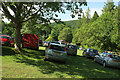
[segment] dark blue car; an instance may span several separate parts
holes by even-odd
[[[84,50],[82,54],[83,56],[89,58],[87,57],[92,58],[93,58],[97,55],[99,55],[97,50],[88,48]]]

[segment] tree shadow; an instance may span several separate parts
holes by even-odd
[[[15,49],[7,46],[2,46],[2,56],[11,55],[9,56],[14,55],[17,53],[15,50],[13,50]]]
[[[91,59],[88,59],[78,55],[76,56],[67,56],[67,60],[66,64],[61,64],[60,62],[54,61],[56,62],[52,61],[44,61],[44,55],[45,51],[43,50],[35,51],[31,50],[27,51],[25,49],[25,53],[18,55],[20,56],[16,55],[15,54],[16,62],[21,63],[25,63],[27,65],[32,65],[40,68],[39,69],[38,71],[42,72],[44,74],[51,74],[57,72],[61,72],[59,73],[57,73],[55,74],[61,78],[65,78],[65,76],[61,73],[66,73],[65,74],[72,77],[73,78],[77,76],[80,76],[84,78],[111,78],[114,76],[116,78],[120,78],[119,73],[120,70],[118,70],[118,73],[116,69],[110,68],[104,68],[100,65],[96,63]],[[112,77],[111,76],[112,74]]]

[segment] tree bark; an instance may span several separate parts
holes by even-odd
[[[21,49],[21,34],[20,30],[22,25],[21,23],[15,23],[15,41],[16,45],[15,43],[15,49],[20,51]]]

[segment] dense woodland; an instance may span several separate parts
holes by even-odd
[[[90,13],[90,9],[88,7],[88,10],[84,13],[82,13],[81,18],[78,19],[80,20],[66,21],[58,23],[45,24],[41,24],[37,23],[37,19],[32,19],[24,23],[21,29],[21,35],[23,35],[25,33],[30,33],[35,34],[39,36],[39,39],[43,40],[50,41],[64,40],[70,43],[72,43],[82,47],[89,48],[87,47],[97,49],[101,51],[107,50],[116,51],[120,50],[120,25],[119,7],[114,5],[114,2],[106,2],[102,10],[102,15],[97,15],[99,14],[95,11],[93,16],[91,17]],[[15,27],[13,23],[12,22],[8,23],[1,22],[3,23],[2,32],[3,34],[7,34],[11,36],[15,37]]]

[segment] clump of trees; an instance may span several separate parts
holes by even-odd
[[[111,50],[115,51],[116,49],[120,49],[120,37],[119,32],[120,28],[118,17],[119,19],[118,14],[119,16],[118,11],[118,6],[116,6],[115,7],[114,2],[107,2],[109,3],[105,3],[105,5],[102,11],[103,11],[102,15],[99,17],[97,13],[98,12],[95,12],[93,17],[89,19],[89,18],[83,16],[83,18],[78,21],[80,22],[76,25],[76,29],[73,38],[72,42],[76,43],[80,43],[83,46],[87,45],[88,47],[95,48],[101,50]]]

